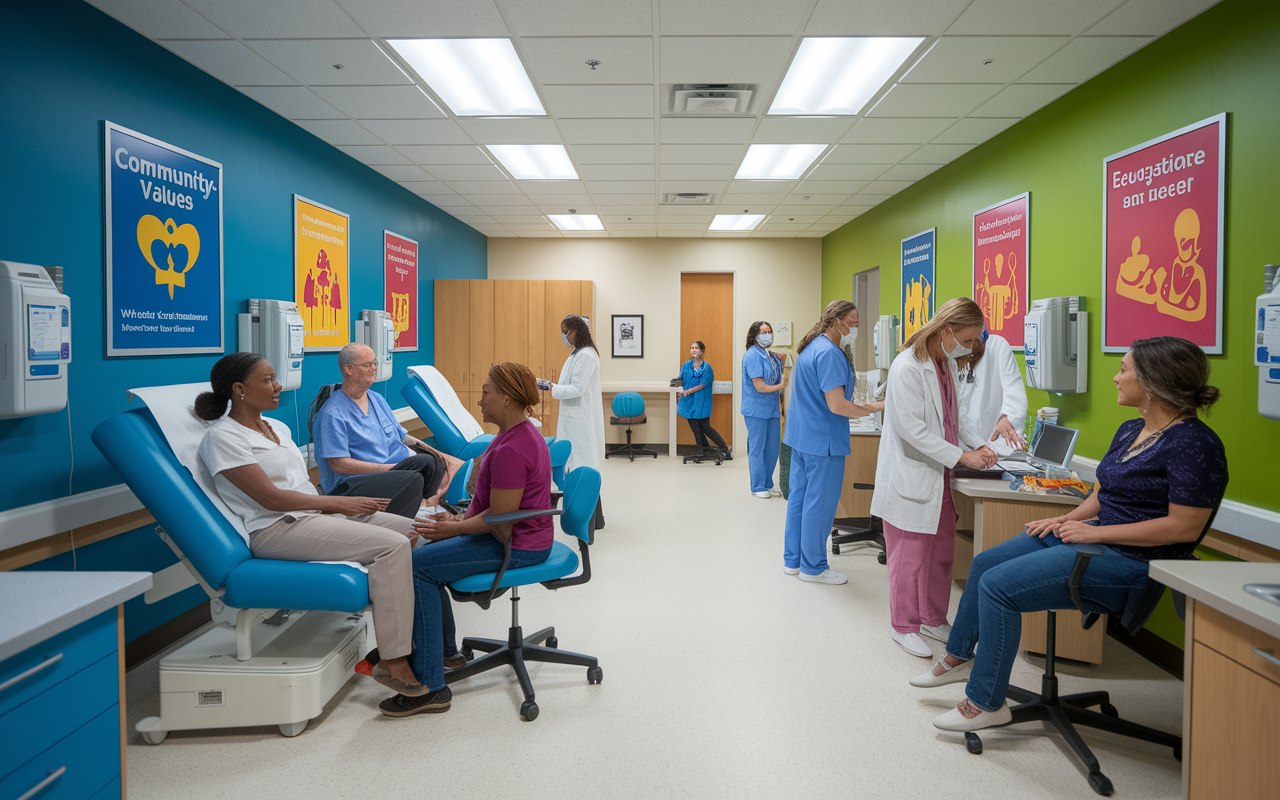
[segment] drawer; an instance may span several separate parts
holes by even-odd
[[[0,687],[12,680],[15,682],[0,690],[0,716],[37,695],[60,683],[86,667],[117,650],[117,610],[113,608],[99,615],[30,648],[0,663]]]
[[[98,792],[91,797],[90,800],[120,800],[122,797],[120,778],[118,776],[109,783]],[[42,800],[38,797],[31,800]]]
[[[0,717],[0,778],[6,776],[46,749],[55,744],[109,708],[118,707],[119,699],[118,657],[113,652],[59,684]]]
[[[0,781],[0,798],[19,798],[47,780],[48,782],[40,792],[32,796],[32,800],[76,800],[92,796],[121,774],[119,707],[113,707],[92,720],[70,735],[29,761],[13,773]]]
[[[1280,640],[1261,632],[1198,601],[1194,608],[1194,639],[1274,682],[1280,683],[1280,664],[1271,659],[1280,659]]]

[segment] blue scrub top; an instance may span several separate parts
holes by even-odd
[[[742,381],[741,414],[746,417],[767,418],[765,419],[780,418],[780,393],[762,393],[755,388],[753,378],[760,377],[769,385],[781,384],[782,377],[781,358],[756,345],[748,349],[742,360]]]
[[[826,335],[819,335],[798,357],[793,368],[791,395],[787,424],[783,442],[797,451],[816,455],[846,456],[851,453],[848,418],[831,412],[826,403],[825,392],[843,385],[845,400],[852,400],[855,377],[844,353]]]
[[[314,423],[317,462],[321,479],[321,491],[327,495],[344,476],[330,470],[327,458],[346,457],[377,464],[394,464],[411,455],[412,451],[401,442],[407,432],[396,419],[389,405],[382,395],[372,391],[367,392],[369,411],[368,416],[341,390],[334,392],[322,408]]]
[[[704,419],[710,417],[712,405],[712,384],[714,380],[714,373],[709,363],[704,361],[701,370],[695,371],[692,358],[682,365],[680,374],[682,382],[682,388],[687,389],[700,385],[708,387],[692,395],[682,397],[678,400],[677,411],[679,416],[688,419]]]

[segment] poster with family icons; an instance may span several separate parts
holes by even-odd
[[[294,212],[295,300],[304,325],[304,348],[310,352],[338,351],[351,341],[349,274],[349,215],[295,194],[293,198]]]
[[[973,299],[982,309],[987,331],[1003,337],[1015,351],[1022,351],[1025,343],[1024,321],[1029,305],[1029,223],[1030,193],[1026,192],[974,212],[972,238]]]
[[[222,164],[140,133],[104,120],[105,321],[107,357],[224,353],[223,308],[223,225]]]

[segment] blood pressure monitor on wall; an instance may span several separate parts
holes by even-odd
[[[44,267],[28,264],[0,261],[0,354],[0,419],[4,419],[56,412],[66,407],[68,368],[71,358],[71,319],[69,298],[59,290]]]
[[[277,382],[281,384],[283,392],[300,388],[304,341],[304,330],[303,321],[294,302],[266,299],[248,299],[248,313],[237,314],[238,350],[261,354],[275,369]]]

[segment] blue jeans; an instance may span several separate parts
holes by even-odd
[[[773,488],[772,474],[778,462],[780,443],[780,418],[744,417],[747,430],[748,458],[751,492],[766,491]]]
[[[789,476],[789,493],[784,538],[784,567],[799,568],[805,575],[819,575],[827,569],[826,540],[832,529],[843,482],[845,457],[814,455],[792,448]]]
[[[1067,584],[1077,547],[1050,535],[1042,539],[1023,533],[975,556],[946,647],[948,654],[966,660],[975,658],[975,645],[981,641],[965,693],[973,704],[987,711],[998,710],[1005,703],[1012,667],[1020,644],[1022,613],[1049,610],[1074,609]],[[1082,580],[1081,593],[1088,610],[1117,615],[1124,609],[1130,591],[1147,589],[1148,565],[1104,546],[1105,554],[1091,560]]]
[[[446,584],[470,575],[496,571],[502,566],[503,545],[490,534],[463,535],[422,546],[413,551],[413,573],[415,605],[411,666],[418,680],[434,691],[445,687],[443,657],[457,653],[456,629]],[[549,555],[550,549],[534,551],[512,548],[508,570],[541,564]]]

